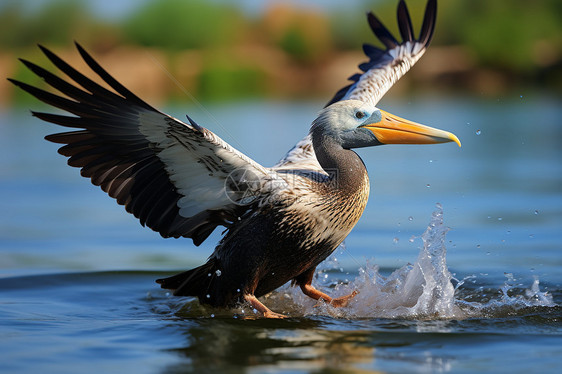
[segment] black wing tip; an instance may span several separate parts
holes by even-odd
[[[7,78],[7,80],[22,90],[35,97],[42,101],[45,101],[38,96],[40,96],[44,93],[46,93],[46,92],[42,90],[37,88],[34,86],[18,80],[11,78]]]
[[[23,90],[27,92],[30,90],[36,89],[35,87],[24,82],[20,81],[16,79],[10,78],[8,76],[7,80],[16,86]]]
[[[368,22],[370,27],[373,32],[381,42],[385,45],[388,50],[394,48],[400,44],[389,31],[384,25],[381,20],[377,18],[373,12],[369,12],[367,15]]]
[[[75,41],[75,45],[80,55],[84,61],[94,73],[95,73],[116,92],[124,98],[134,104],[146,110],[153,111],[157,111],[157,110],[137,96],[118,81],[101,66],[79,43]]]
[[[191,126],[198,131],[202,133],[204,132],[204,128],[195,122],[190,116],[186,114],[186,118],[187,118]]]
[[[13,84],[19,87],[23,83],[15,79],[9,77],[5,79],[8,79],[6,80]]]
[[[41,44],[37,44],[37,46],[51,61],[51,56],[55,56],[56,57],[55,53],[50,50],[50,49],[46,47]]]
[[[366,13],[369,26],[375,35],[385,46],[389,50],[408,42],[417,42],[426,47],[430,44],[434,33],[437,15],[437,0],[428,0],[426,5],[422,27],[418,38],[415,37],[408,8],[405,0],[400,0],[397,9],[397,16],[399,29],[402,40],[400,44],[393,35],[388,30],[377,16],[371,10]]]
[[[437,0],[428,0],[425,11],[424,16],[423,22],[420,33],[420,36],[418,40],[421,43],[426,47],[429,45],[433,37],[436,24],[437,14]]]
[[[60,141],[56,141],[56,137],[61,134],[60,133],[57,133],[53,134],[49,134],[45,136],[44,137],[45,140],[54,143],[59,144],[61,143]],[[67,144],[65,143],[63,143],[63,144]]]
[[[18,60],[26,66],[29,67],[29,65],[36,65],[34,64],[28,60],[23,58],[18,58]]]
[[[426,5],[423,22],[420,32],[419,38],[415,38],[413,30],[412,23],[408,8],[405,0],[400,0],[398,4],[397,11],[398,25],[403,42],[400,44],[384,25],[380,19],[375,15],[373,11],[367,11],[366,14],[368,23],[372,31],[385,46],[389,50],[404,43],[417,41],[427,47],[431,41],[434,33],[437,15],[437,0],[428,0]]]
[[[368,11],[367,14],[367,20],[372,30],[373,31],[374,31],[382,26],[382,23],[374,13],[373,11]]]
[[[74,41],[74,44],[79,53],[84,60],[87,60],[88,58],[93,60],[93,58],[86,50],[81,44],[76,41]]]
[[[397,10],[397,15],[398,23],[400,34],[402,38],[402,43],[412,42],[416,40],[414,35],[412,23],[408,8],[404,0],[401,0],[398,5]]]
[[[19,58],[19,61],[23,64],[32,72],[39,77],[45,79],[45,75],[49,74],[47,73],[45,69],[38,65],[30,61],[23,58]]]

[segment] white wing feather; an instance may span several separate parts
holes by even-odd
[[[359,65],[363,73],[355,74],[349,78],[353,83],[337,92],[327,105],[341,100],[354,99],[364,101],[376,105],[384,95],[421,57],[425,52],[431,41],[435,25],[437,8],[437,0],[429,0],[426,7],[424,18],[419,37],[415,39],[413,33],[411,21],[405,2],[400,0],[397,15],[400,32],[403,40],[400,44],[373,13],[368,13],[368,21],[373,32],[385,46],[385,51],[370,45],[364,45],[363,49],[370,61]],[[276,164],[274,168],[283,168],[289,166],[302,169],[309,168],[316,171],[319,166],[315,160],[314,150],[311,145],[310,137],[307,136],[300,141]]]

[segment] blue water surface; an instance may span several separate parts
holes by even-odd
[[[0,371],[28,373],[125,372],[178,372],[287,373],[368,371],[395,372],[556,372],[562,363],[561,304],[562,300],[562,121],[562,108],[557,97],[519,94],[494,99],[473,97],[415,97],[381,102],[380,107],[399,116],[456,133],[463,143],[462,149],[454,145],[384,146],[358,150],[370,173],[372,187],[369,204],[361,220],[336,255],[337,268],[324,270],[335,284],[359,279],[361,268],[375,263],[384,276],[415,261],[423,244],[420,239],[438,202],[443,205],[444,223],[450,227],[446,240],[448,268],[457,281],[466,280],[456,291],[456,298],[484,303],[502,299],[502,287],[510,297],[533,298],[531,287],[537,279],[541,293],[551,298],[553,304],[490,310],[469,318],[345,318],[322,313],[299,313],[299,303],[288,308],[292,319],[277,321],[241,319],[240,312],[209,310],[190,298],[174,298],[159,288],[154,279],[199,265],[212,251],[221,234],[216,232],[198,248],[188,240],[165,239],[140,224],[66,162],[42,136],[59,130],[32,117],[26,109],[5,110],[0,116]],[[186,113],[261,164],[271,166],[306,133],[322,102],[249,102],[168,107],[167,112],[182,120]],[[331,283],[322,283],[330,293]]]

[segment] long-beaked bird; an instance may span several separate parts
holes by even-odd
[[[86,63],[113,91],[105,88],[91,80],[44,47],[39,46],[52,63],[74,82],[70,83],[29,61],[20,60],[33,72],[63,95],[54,94],[19,81],[9,80],[41,101],[68,112],[72,115],[32,112],[34,116],[46,121],[77,130],[48,135],[46,140],[63,145],[58,152],[69,158],[68,165],[81,168],[81,175],[88,178],[147,226],[167,238],[189,237],[198,246],[219,226],[226,227],[225,233],[206,263],[194,269],[157,281],[164,288],[173,290],[175,295],[198,297],[201,303],[217,307],[231,307],[240,302],[247,302],[265,317],[278,318],[284,316],[268,309],[258,298],[291,281],[310,297],[337,306],[346,306],[355,293],[334,299],[311,285],[316,267],[340,245],[358,221],[367,203],[370,185],[364,162],[352,149],[386,144],[461,143],[454,134],[411,122],[378,109],[375,105],[384,94],[424,53],[432,38],[436,19],[437,0],[428,0],[419,37],[415,38],[410,17],[405,2],[401,0],[398,6],[398,22],[402,42],[398,42],[373,13],[368,13],[368,24],[386,49],[364,44],[364,51],[370,61],[359,65],[362,72],[349,77],[352,83],[338,92],[313,122],[309,133],[275,167],[264,167],[232,147],[212,132],[188,117],[187,123],[160,112],[139,98],[111,76],[77,43],[76,48]]]

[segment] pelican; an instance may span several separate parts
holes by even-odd
[[[32,71],[63,96],[11,79],[13,83],[42,101],[69,113],[59,114],[32,111],[38,119],[74,129],[46,136],[46,140],[64,145],[57,151],[67,157],[69,166],[81,168],[81,175],[89,179],[147,226],[165,238],[190,238],[197,247],[220,225],[227,229],[206,263],[196,268],[157,281],[163,288],[173,290],[175,295],[197,297],[202,304],[227,308],[246,301],[266,318],[281,318],[285,316],[272,311],[258,299],[290,281],[311,298],[339,307],[347,305],[356,293],[334,299],[311,285],[315,268],[339,246],[358,221],[367,203],[370,185],[366,168],[360,157],[352,149],[386,144],[461,143],[454,134],[415,123],[388,113],[375,106],[380,98],[424,53],[432,38],[436,18],[437,0],[428,0],[419,37],[415,38],[406,3],[400,0],[397,15],[402,42],[398,42],[373,13],[367,15],[369,24],[376,37],[384,44],[384,50],[367,44],[363,49],[369,61],[360,65],[361,72],[350,77],[351,84],[337,92],[313,122],[307,135],[273,167],[264,167],[228,144],[210,130],[201,126],[188,116],[185,122],[167,115],[152,107],[118,82],[76,42],[77,50],[86,63],[112,90],[102,87],[75,69],[49,50],[39,46],[47,58],[73,82],[64,79],[29,61],[20,60]]]

